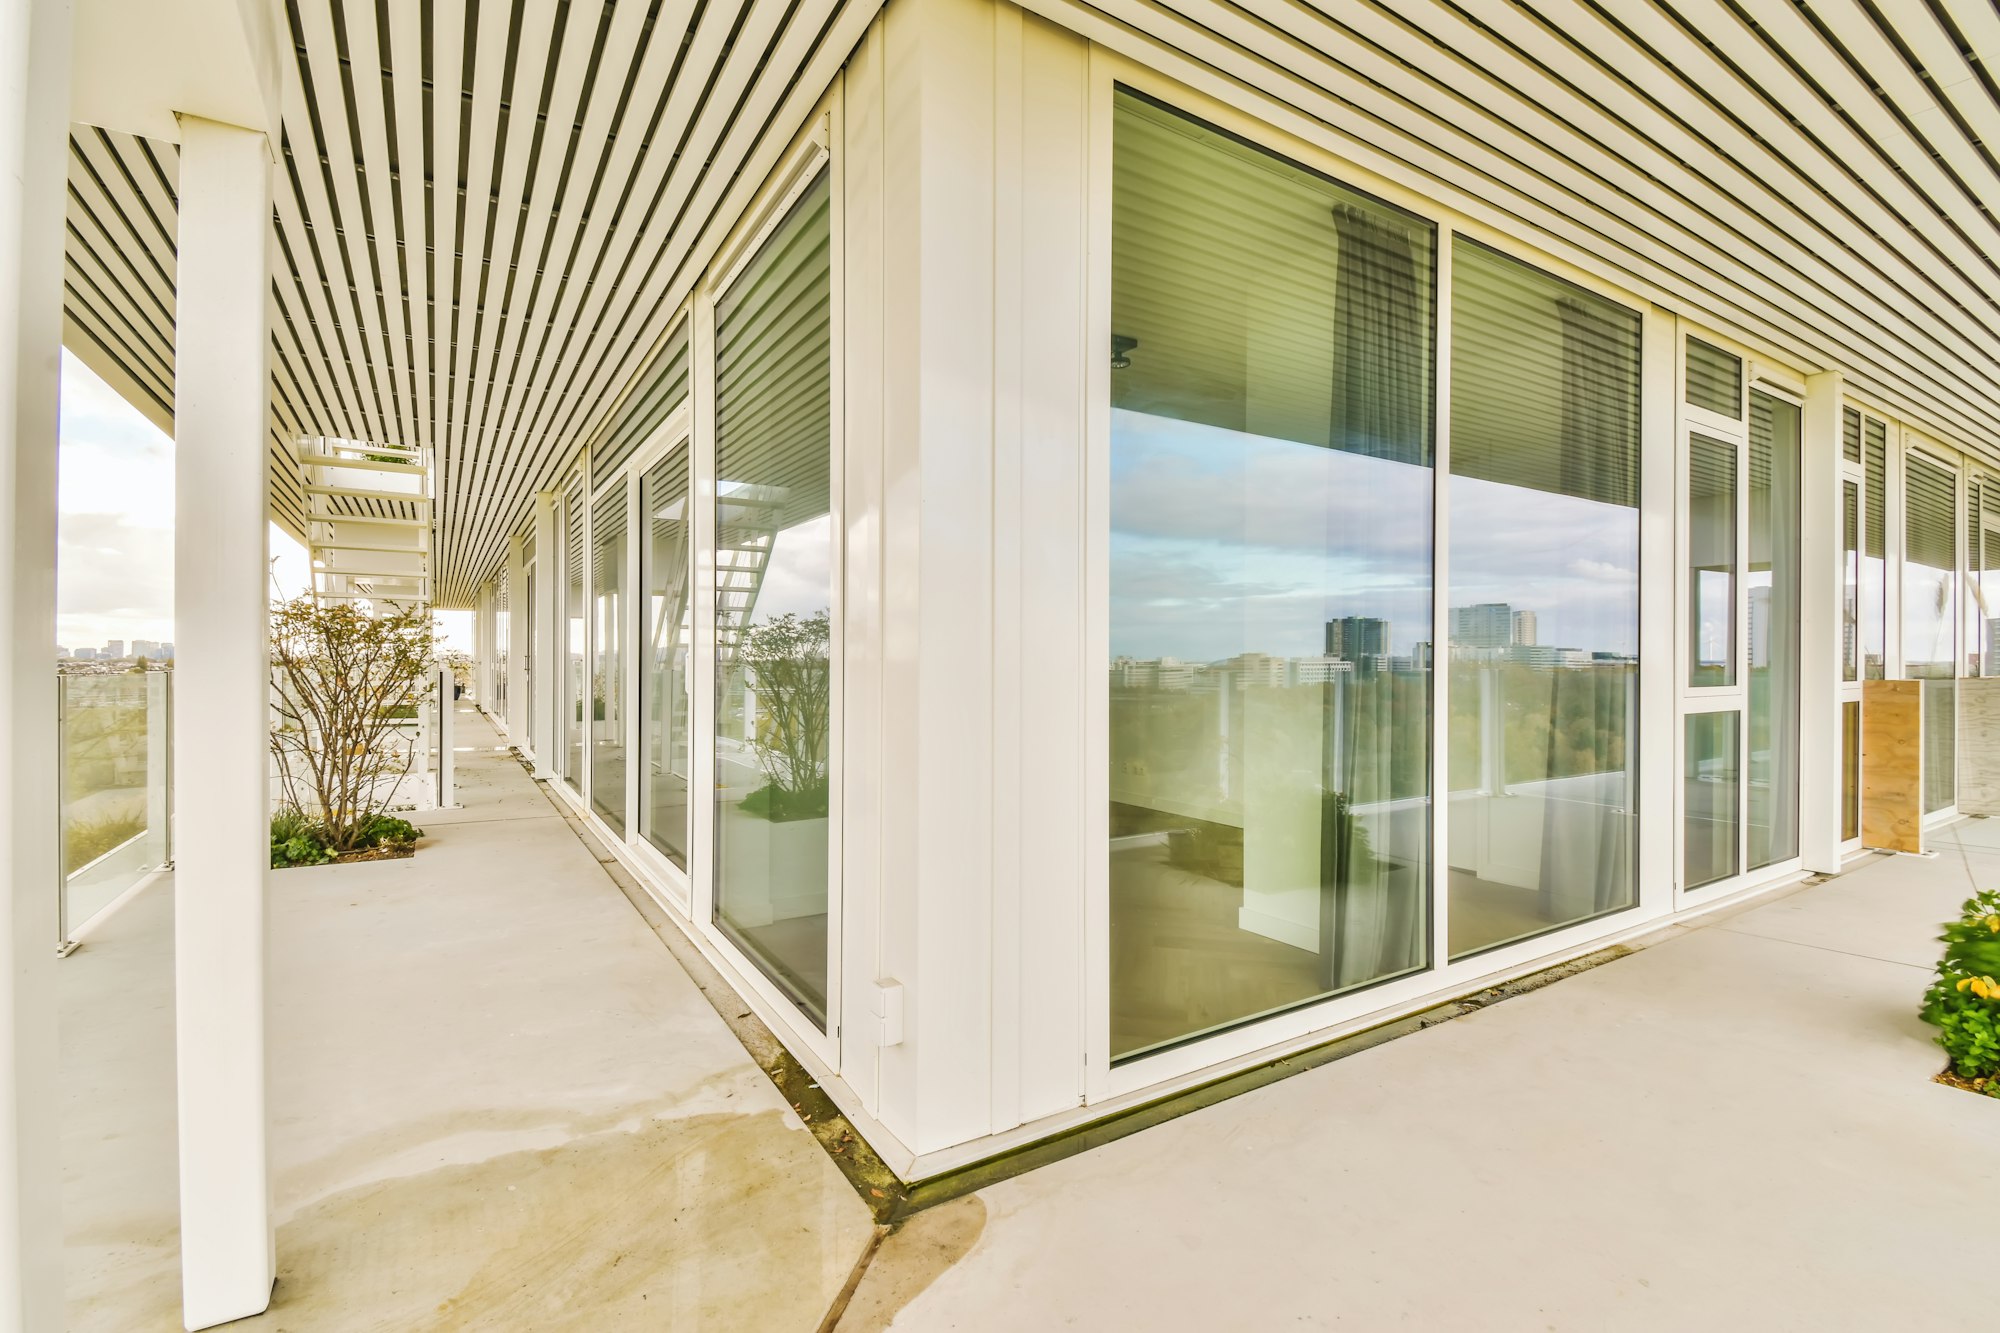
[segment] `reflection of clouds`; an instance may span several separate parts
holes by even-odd
[[[831,515],[822,515],[778,532],[758,595],[753,618],[759,624],[791,612],[805,618],[831,607],[832,547]]]
[[[1500,601],[1537,614],[1537,638],[1544,645],[1629,654],[1636,652],[1638,623],[1638,514],[1636,509],[1467,477],[1453,477],[1450,482],[1451,606]]]
[[[1431,636],[1432,471],[1428,468],[1115,409],[1113,416],[1111,535],[1112,653],[1148,658],[1166,655],[1207,662],[1250,650],[1297,657],[1322,651],[1325,620],[1351,615],[1390,621],[1392,652],[1404,653]],[[1638,522],[1636,509],[1465,477],[1451,478],[1451,577],[1448,606],[1500,601],[1536,613],[1541,644],[1627,654],[1637,649]]]
[[[1430,471],[1424,467],[1119,410],[1114,415],[1111,557],[1113,653],[1210,661],[1250,650],[1298,657],[1323,651],[1325,621],[1342,616],[1371,616],[1391,621],[1392,650],[1403,652],[1429,636]]]

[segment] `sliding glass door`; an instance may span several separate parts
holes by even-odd
[[[1904,676],[1923,683],[1923,809],[1927,815],[1947,810],[1956,803],[1955,703],[1959,656],[1958,477],[1956,469],[1930,455],[1912,450],[1904,458],[1904,558],[1901,588]]]

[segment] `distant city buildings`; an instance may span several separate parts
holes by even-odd
[[[58,659],[66,662],[103,664],[106,669],[119,668],[143,658],[153,664],[172,662],[175,656],[175,647],[172,641],[133,640],[128,644],[126,640],[110,639],[101,648],[79,647],[74,649],[61,645],[56,646]]]

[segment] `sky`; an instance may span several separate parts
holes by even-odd
[[[1325,622],[1349,615],[1388,620],[1391,653],[1409,654],[1417,642],[1431,640],[1434,479],[1429,468],[1121,409],[1113,411],[1111,510],[1111,653],[1147,660],[1165,655],[1202,663],[1248,651],[1301,657],[1323,652]],[[1637,512],[1629,508],[1457,476],[1449,484],[1450,607],[1501,601],[1537,613],[1539,643],[1620,654],[1636,652]]]
[[[57,644],[70,649],[102,647],[109,639],[173,641],[174,442],[66,350],[62,359],[59,467],[59,523]],[[304,547],[274,524],[269,532],[275,594],[292,597],[310,590],[309,561]],[[449,646],[471,650],[470,612],[439,612]]]

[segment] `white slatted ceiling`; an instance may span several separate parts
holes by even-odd
[[[274,514],[297,533],[306,512],[293,438],[315,434],[436,448],[439,606],[471,606],[528,514],[533,491],[551,486],[651,352],[740,202],[828,86],[879,4],[864,0],[288,0],[296,77],[287,77],[284,151],[274,173],[271,456]],[[67,341],[164,426],[172,413],[176,149],[79,125],[72,133]]]
[[[2000,180],[2000,15],[1989,0],[1344,0],[1339,5],[1298,0],[1027,0],[1027,6],[1121,51],[1150,54],[1195,83],[1248,82],[1347,136],[1349,156],[1562,258],[1809,368],[1842,366],[1855,387],[1933,431],[2000,459]],[[769,163],[773,132],[797,126],[877,7],[873,0],[518,0],[290,0],[299,77],[288,82],[286,156],[276,176],[272,464],[280,516],[298,522],[294,432],[434,444],[438,453],[441,605],[468,605],[527,512],[531,490],[549,485],[651,352],[730,214]],[[156,415],[171,408],[173,151],[81,128],[72,139],[68,335]]]
[[[1345,136],[1353,159],[1617,283],[1811,368],[1843,366],[1856,387],[1971,448],[2000,450],[2000,172],[1995,166],[2000,99],[1985,60],[2000,59],[2000,21],[1988,0],[1649,0],[1625,5],[1579,0],[1405,0],[1308,4],[1285,0],[1025,0],[1026,7],[1198,84],[1250,83]]]

